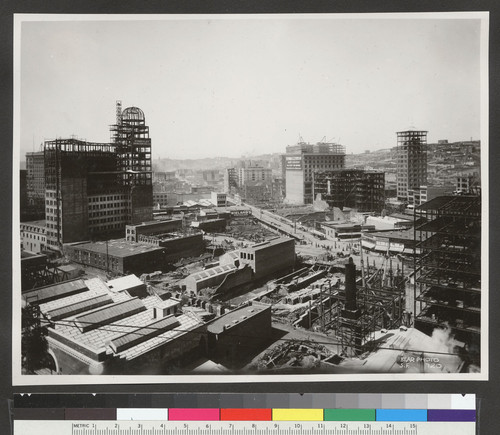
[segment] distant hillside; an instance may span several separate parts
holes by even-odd
[[[239,158],[220,157],[197,159],[171,159],[167,158],[161,159],[157,159],[153,161],[153,171],[174,171],[178,169],[205,170],[221,170],[232,167],[236,167],[240,161],[267,162],[278,161],[280,154],[276,153],[248,157],[244,156]]]
[[[277,171],[279,166],[281,153],[274,153],[255,156],[244,156],[237,158],[220,157],[197,159],[158,159],[153,161],[153,170],[158,171],[174,171],[178,169],[205,170],[221,170],[231,167],[236,167],[240,161],[250,161],[270,167]],[[428,144],[428,161],[429,165],[445,163],[449,164],[453,163],[456,167],[473,164],[475,166],[479,165],[479,154],[480,146],[479,142],[457,142],[446,144]],[[395,147],[356,154],[346,154],[346,168],[371,169],[389,171],[394,171],[396,167]]]

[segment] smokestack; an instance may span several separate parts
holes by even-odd
[[[357,309],[356,292],[356,267],[351,256],[349,260],[345,267],[345,286],[346,302],[345,309],[350,311],[354,311]]]

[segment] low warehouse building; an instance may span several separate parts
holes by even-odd
[[[191,293],[197,295],[200,290],[204,288],[219,286],[224,280],[228,274],[234,272],[239,268],[233,264],[227,264],[225,265],[217,266],[209,269],[194,273],[184,279],[184,283],[186,286],[186,290]]]
[[[400,254],[409,255],[414,255],[414,248],[419,255],[420,251],[420,248],[415,248],[416,245],[414,237],[414,233],[413,229],[405,229],[407,230],[385,231],[381,232],[363,233],[362,236],[361,242],[363,249],[375,251],[382,253]]]
[[[139,236],[148,236],[161,234],[176,231],[182,229],[182,219],[169,219],[167,220],[144,222],[140,224],[134,225],[126,225],[126,240],[128,241],[139,242]]]
[[[271,317],[271,305],[260,303],[254,301],[251,305],[243,307],[227,313],[207,324],[209,357],[215,362],[236,363],[242,359],[260,352],[262,347],[270,337],[272,328]]]
[[[227,223],[226,219],[219,218],[215,219],[208,219],[200,221],[193,221],[191,224],[192,227],[207,232],[223,232],[226,228],[226,223]]]
[[[131,274],[139,275],[145,273],[164,269],[166,265],[165,260],[165,254],[162,248],[143,243],[128,242],[123,239],[118,239],[105,242],[81,242],[65,245],[65,253],[73,262],[119,274]]]
[[[65,253],[74,262],[120,274],[132,274],[139,275],[159,270],[166,270],[167,266],[183,258],[198,256],[204,252],[204,245],[202,233],[172,233],[159,236],[139,236],[139,242],[130,242],[123,239],[112,240],[104,242],[79,242],[65,245]]]
[[[240,249],[240,264],[248,264],[254,272],[254,278],[258,280],[263,278],[270,277],[278,273],[283,273],[288,271],[292,271],[295,264],[295,243],[293,239],[285,237],[280,237]]]
[[[113,292],[101,279],[95,278],[58,292],[42,291],[39,307],[41,314],[51,322],[47,324],[48,334],[49,354],[52,360],[50,369],[57,374],[104,374],[109,375],[132,374],[167,374],[175,371],[206,353],[206,326],[197,317],[189,313],[183,314],[178,311],[179,301],[170,302],[161,300],[157,295],[148,295],[142,298],[133,297],[126,291]]]

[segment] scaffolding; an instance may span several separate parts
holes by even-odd
[[[348,300],[346,289],[332,287],[330,280],[326,280],[324,284],[320,286],[320,297],[314,302],[310,301],[308,310],[304,315],[304,320],[310,319],[306,323],[311,327],[316,326],[324,333],[333,332],[338,339],[344,356],[355,357],[369,351],[374,344],[375,332],[384,329],[396,329],[406,322],[405,315],[405,287],[407,279],[404,275],[404,271],[398,267],[394,269],[391,261],[387,258],[387,265],[375,270],[365,281],[359,279],[356,287],[355,310]]]
[[[359,317],[353,319],[346,316],[344,312],[345,304],[338,304],[336,320],[336,334],[340,341],[344,354],[349,357],[356,357],[369,350],[369,344],[374,342],[375,332],[382,329],[394,329],[400,327],[403,323],[403,317],[405,302],[405,284],[406,278],[400,273],[390,273],[389,280],[382,280],[383,272],[380,268],[374,275],[375,279],[364,286],[357,286],[357,303],[359,310]],[[346,299],[340,298],[341,303]]]
[[[111,139],[116,148],[119,177],[122,184],[127,186],[152,185],[152,171],[151,140],[149,137],[149,128],[145,122],[145,117],[143,111],[136,107],[131,107],[121,110],[121,101],[117,101],[116,116],[117,123],[109,127],[112,135]]]
[[[430,335],[435,328],[451,328],[451,332],[455,339],[465,343],[475,364],[479,364],[481,309],[481,197],[475,195],[440,196],[416,208],[415,219],[424,218],[424,223],[415,227],[415,236],[417,247],[421,249],[421,255],[415,257],[415,274],[416,278],[414,288],[415,320],[416,328]]]

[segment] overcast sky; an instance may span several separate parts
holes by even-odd
[[[480,21],[475,19],[346,19],[300,17],[247,18],[233,17],[229,19],[166,19],[154,21],[53,21],[23,22],[21,29],[20,120],[22,161],[26,151],[38,150],[42,140],[73,135],[91,141],[109,141],[109,125],[115,123],[115,102],[122,99],[123,107],[138,106],[144,111],[152,140],[154,158],[190,158],[223,156],[234,157],[284,151],[286,145],[297,143],[300,134],[305,141],[314,143],[324,138],[344,144],[348,154],[396,146],[396,131],[412,127],[429,131],[428,141],[480,139]]]

